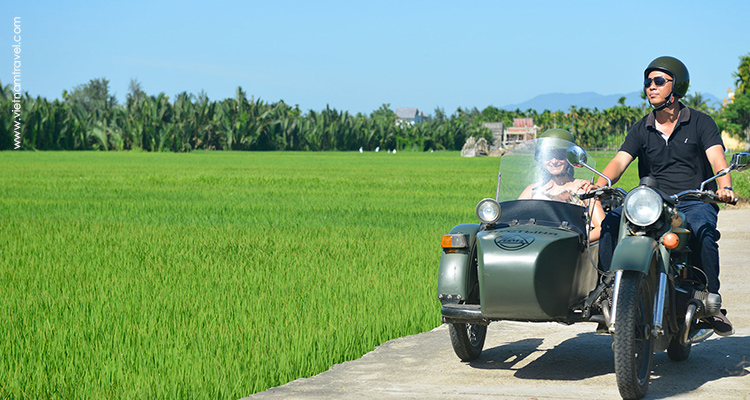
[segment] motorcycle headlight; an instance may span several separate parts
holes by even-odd
[[[644,227],[652,224],[657,221],[661,215],[663,208],[663,204],[661,196],[653,190],[647,187],[642,186],[634,189],[627,195],[624,201],[623,208],[626,218],[631,222],[636,225]]]
[[[499,204],[493,199],[486,198],[480,201],[477,207],[476,212],[477,216],[482,223],[489,224],[495,223],[500,218],[501,214],[501,209]]]

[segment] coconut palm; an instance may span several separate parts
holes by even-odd
[[[733,77],[736,79],[735,83],[737,88],[736,93],[748,93],[750,90],[750,53],[740,57],[740,63],[737,71],[733,73]]]
[[[695,92],[692,94],[688,94],[680,101],[684,104],[689,107],[708,114],[714,112],[709,106],[706,100],[701,93]]]

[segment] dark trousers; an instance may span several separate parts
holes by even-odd
[[[713,293],[718,293],[720,285],[719,278],[719,267],[718,240],[720,235],[716,228],[718,216],[718,212],[714,205],[709,204],[694,200],[683,201],[678,204],[678,209],[684,213],[688,228],[693,234],[688,245],[692,251],[691,256],[692,263],[706,273],[708,280],[708,290]],[[602,223],[601,237],[599,243],[599,258],[602,270],[607,271],[611,268],[611,264],[619,233],[619,228],[622,211],[622,207],[618,207],[608,213]]]

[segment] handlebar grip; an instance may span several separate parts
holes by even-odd
[[[736,205],[740,198],[736,198],[736,197],[729,201],[724,201],[720,200],[718,195],[714,192],[710,190],[703,191],[697,190],[686,190],[670,197],[675,201],[679,202],[682,198],[693,198],[701,200],[705,203],[724,203],[734,205]]]
[[[739,198],[734,197],[732,200],[728,201],[723,201],[719,200],[719,196],[716,194],[712,192],[710,192],[708,196],[712,202],[719,203],[723,203],[732,205],[736,205],[739,200]]]
[[[589,192],[582,194],[577,197],[582,200],[586,200],[597,196],[597,191],[592,191],[594,192]]]

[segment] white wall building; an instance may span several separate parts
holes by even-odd
[[[420,124],[429,120],[429,116],[424,113],[416,107],[400,107],[396,109],[397,125],[407,124],[412,125],[416,124]]]

